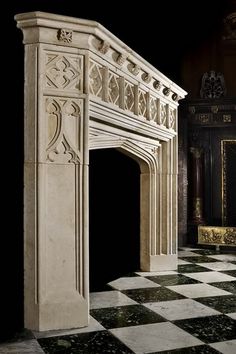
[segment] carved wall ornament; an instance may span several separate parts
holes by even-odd
[[[102,40],[100,45],[99,50],[102,54],[106,54],[108,51],[110,47],[110,43],[104,40]]]
[[[219,107],[216,105],[212,106],[211,105],[211,109],[212,113],[218,113]]]
[[[193,155],[195,159],[200,159],[203,153],[203,149],[198,147],[190,147],[190,151]]]
[[[164,87],[163,91],[164,95],[168,96],[169,95],[171,91],[170,88],[166,87]]]
[[[140,66],[136,64],[129,64],[128,67],[129,71],[134,75],[137,76],[139,74],[140,70]]]
[[[224,78],[222,73],[216,73],[215,71],[211,70],[211,71],[204,73],[202,79],[201,85],[200,96],[202,98],[213,98],[211,99],[223,97],[226,95],[226,90]]]
[[[122,66],[127,58],[127,55],[126,54],[122,54],[122,53],[118,55],[116,62],[121,66]]]
[[[176,113],[174,109],[170,109],[169,112],[169,128],[174,129],[175,125],[176,117]]]
[[[147,73],[143,73],[142,76],[143,81],[147,83],[151,83],[150,82],[152,78],[152,76],[151,75]]]
[[[236,244],[236,227],[229,227],[209,226],[199,226],[198,229],[198,243],[201,244],[211,244],[228,245],[235,246]]]
[[[62,41],[66,43],[71,43],[72,41],[72,37],[73,31],[69,29],[61,28],[63,29],[59,29],[57,33],[57,37],[59,41]]]
[[[223,122],[227,122],[225,123],[231,122],[231,114],[224,114],[223,117]]]
[[[226,40],[235,40],[236,38],[236,12],[234,12],[230,14],[224,19],[224,26],[223,39]]]
[[[160,81],[156,80],[155,80],[153,84],[153,87],[157,90],[159,91],[160,90],[162,85]]]

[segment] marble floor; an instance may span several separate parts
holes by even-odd
[[[23,353],[70,354],[68,353],[95,354],[117,353],[115,354],[172,353],[186,354],[195,353],[213,353],[236,354],[236,252],[225,253],[223,247],[219,253],[212,249],[180,248],[179,253],[179,263],[177,271],[160,272],[136,272],[125,276],[109,283],[105,291],[90,293],[91,309],[90,313],[91,319],[89,327],[81,329],[66,331],[55,331],[36,333],[27,332],[26,336],[18,341],[0,344],[0,353]]]

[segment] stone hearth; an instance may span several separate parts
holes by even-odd
[[[101,25],[92,21],[38,12],[16,15],[17,26],[23,31],[25,48],[25,170],[24,215],[25,243],[24,250],[25,272],[25,327],[38,331],[88,326],[89,300],[88,241],[89,237],[88,222],[89,209],[88,196],[89,149],[115,148],[137,161],[140,167],[140,216],[140,262],[142,271],[172,270],[177,268],[177,120],[178,100],[184,97],[186,92],[153,67]]]

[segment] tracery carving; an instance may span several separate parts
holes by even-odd
[[[66,43],[71,43],[72,41],[72,35],[73,31],[69,29],[61,28],[63,29],[59,29],[57,33],[57,37],[59,41],[62,41]]]
[[[166,105],[161,103],[160,104],[160,124],[162,125],[166,125],[166,120],[167,116]]]
[[[46,84],[45,82],[47,88],[60,89],[66,89],[64,88],[82,91],[83,77],[83,56],[73,55],[59,54],[56,52],[48,52],[45,59],[46,61]]]
[[[89,92],[98,97],[102,97],[102,91],[103,73],[103,67],[97,63],[93,61],[90,61],[89,74]]]
[[[144,116],[142,117],[146,117],[147,113],[147,103],[146,92],[141,90],[139,90],[138,97],[138,111],[139,115]]]
[[[51,162],[67,163],[69,162],[78,163],[80,160],[79,154],[81,142],[80,135],[81,131],[80,127],[81,121],[81,100],[76,99],[54,98],[46,98],[47,127],[47,145],[46,149],[47,153],[47,159]]]
[[[119,105],[119,76],[116,75],[110,72],[109,71],[108,88],[108,98],[109,102],[110,102],[116,105]]]
[[[158,116],[158,105],[157,101],[154,97],[150,96],[150,120],[153,121],[157,122]]]
[[[128,111],[134,112],[134,86],[128,82],[126,80],[125,84],[124,97],[125,105],[125,109],[130,110]]]
[[[176,112],[175,110],[170,108],[169,111],[169,128],[174,129],[175,125],[176,117]]]

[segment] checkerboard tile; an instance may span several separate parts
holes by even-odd
[[[179,255],[179,263],[177,271],[157,272],[137,272],[131,273],[109,283],[107,290],[90,294],[91,316],[90,327],[63,331],[45,332],[35,335],[35,339],[31,339],[32,353],[43,352],[47,354],[69,353],[94,354],[114,353],[125,354],[149,354],[166,353],[190,354],[194,353],[205,354],[236,354],[236,255],[234,251],[230,253],[218,252],[212,249],[181,248]],[[19,344],[19,353],[28,353],[29,340],[27,344],[23,343]],[[15,353],[17,343],[12,347],[8,345],[9,353]],[[4,346],[0,345],[0,354],[4,353]]]

